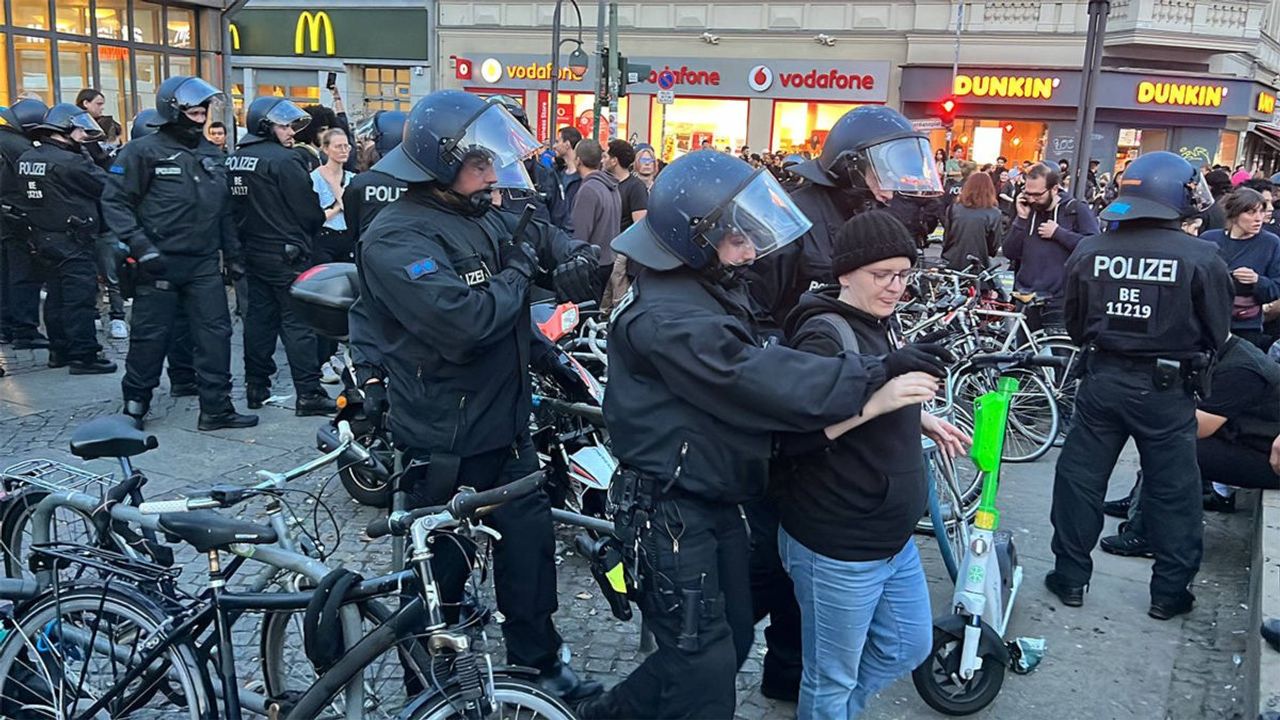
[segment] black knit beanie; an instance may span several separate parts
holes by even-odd
[[[832,261],[833,277],[838,277],[851,271],[882,260],[895,257],[904,257],[914,262],[917,257],[917,248],[907,228],[889,212],[882,210],[873,210],[855,216],[845,223],[838,232],[835,239]]]

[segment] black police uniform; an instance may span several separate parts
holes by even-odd
[[[223,153],[206,139],[185,137],[168,125],[151,135],[131,141],[122,148],[108,174],[109,179],[102,198],[104,213],[111,230],[130,247],[133,258],[140,259],[158,251],[162,268],[140,266],[133,308],[129,349],[122,389],[125,400],[148,404],[175,336],[179,310],[184,311],[189,342],[195,349],[193,364],[202,414],[221,414],[232,411],[230,361],[231,324],[218,256],[229,265],[239,262],[240,248],[230,216]]]
[[[613,718],[731,718],[735,709],[734,678],[753,640],[747,534],[739,506],[764,496],[774,432],[817,430],[848,418],[884,376],[875,360],[865,364],[856,356],[822,357],[775,345],[764,348],[753,328],[746,286],[730,276],[715,277],[685,268],[659,273],[644,268],[615,312],[609,343],[610,378],[603,408],[620,467],[610,494],[619,507],[614,517],[626,553],[642,575],[638,603],[659,647],[623,682],[609,691]]]
[[[356,175],[348,184],[343,194],[344,214],[353,246],[357,243],[377,215],[386,207],[397,200],[407,190],[407,183],[380,171],[371,169]]]
[[[33,254],[25,223],[0,213],[0,339],[7,341],[29,339],[39,337],[39,309],[41,281],[33,262]],[[17,178],[17,164],[20,156],[32,148],[32,143],[16,126],[0,123],[0,205],[16,208],[24,194],[22,185]]]
[[[245,322],[245,350],[246,386],[260,390],[268,388],[277,368],[273,359],[277,336],[283,339],[297,398],[322,395],[315,333],[293,310],[288,295],[289,286],[299,273],[310,266],[312,243],[324,222],[325,216],[299,153],[270,139],[242,146],[226,162],[230,172],[232,204],[243,247],[248,283],[248,298]]]
[[[1110,474],[1127,439],[1134,438],[1147,482],[1143,501],[1150,518],[1148,536],[1156,557],[1150,587],[1152,602],[1183,603],[1201,560],[1201,483],[1196,457],[1195,400],[1191,374],[1208,374],[1207,359],[1224,345],[1229,333],[1233,284],[1215,245],[1192,238],[1179,230],[1176,221],[1134,220],[1122,222],[1116,230],[1082,240],[1068,261],[1065,294],[1065,321],[1072,339],[1087,350],[1086,372],[1076,396],[1074,421],[1057,464],[1051,514],[1057,582],[1074,588],[1088,584],[1092,571],[1091,554],[1102,527],[1102,505]]]
[[[103,222],[99,203],[107,176],[76,144],[64,144],[51,138],[37,143],[20,156],[17,165],[17,180],[22,188],[17,203],[31,227],[31,241],[36,250],[35,261],[48,286],[48,296],[44,305],[45,323],[49,336],[51,361],[84,362],[95,360],[101,350],[95,331],[97,276],[94,242]]]
[[[444,502],[461,484],[483,489],[506,483],[538,470],[539,462],[526,425],[531,412],[529,280],[515,269],[504,269],[500,248],[511,239],[518,219],[495,210],[465,213],[461,201],[430,185],[413,185],[398,201],[382,210],[360,240],[360,313],[352,315],[351,337],[358,346],[370,337],[385,344],[371,358],[387,371],[390,406],[387,421],[407,467],[402,483],[409,508]],[[546,670],[556,666],[560,640],[551,619],[558,606],[552,528],[547,495],[539,493],[502,506],[489,517],[504,540],[495,546],[495,576],[498,608],[506,617],[503,627],[509,662]],[[523,238],[537,249],[540,266],[550,268],[588,246],[535,221],[527,227]],[[445,603],[457,603],[468,569],[455,549],[446,543],[433,558]]]

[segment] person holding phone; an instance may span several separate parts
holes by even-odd
[[[346,220],[343,200],[345,191],[355,174],[343,168],[352,151],[345,132],[340,128],[330,128],[319,138],[326,162],[311,173],[312,186],[325,213],[325,221],[315,240],[312,256],[312,263],[351,262],[353,244]],[[317,337],[317,350],[322,382],[332,385],[340,381],[338,370],[343,364],[336,354],[337,344],[334,340]]]

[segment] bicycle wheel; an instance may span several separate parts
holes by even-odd
[[[981,477],[977,468],[967,454],[948,460],[938,452],[926,452],[926,473],[932,473],[931,481],[937,488],[937,497],[940,507],[942,522],[950,528],[962,520],[966,522],[973,519],[981,493]],[[935,531],[935,526],[930,516],[926,515],[917,522],[916,532],[932,535]],[[971,434],[971,430],[961,419],[957,418],[952,421],[967,434]]]
[[[59,595],[47,594],[27,607],[20,618],[4,623],[5,636],[0,643],[0,717],[39,720],[68,720],[82,716],[94,702],[105,701],[103,709],[89,717],[108,717],[114,720],[210,720],[215,714],[208,677],[202,674],[192,648],[186,643],[176,643],[159,655],[132,681],[124,683],[124,675],[144,663],[144,647],[166,635],[160,629],[169,615],[147,597],[118,585],[88,585],[64,589]]]
[[[1020,388],[1011,399],[1002,456],[1004,462],[1030,462],[1038,459],[1048,452],[1057,437],[1060,421],[1059,410],[1053,392],[1037,372],[1022,370],[1011,370],[1002,374],[1017,378]],[[970,428],[973,424],[973,403],[979,396],[995,390],[1001,373],[994,369],[968,367],[958,371],[954,377],[957,416]]]
[[[533,683],[519,678],[494,672],[493,687],[494,713],[484,716],[497,719],[516,718],[532,720],[575,720],[575,715],[560,700]],[[463,703],[458,700],[460,689],[455,686],[440,694],[410,714],[406,720],[447,720],[472,717],[462,711]]]
[[[1059,407],[1060,421],[1060,429],[1056,443],[1059,447],[1062,440],[1069,431],[1074,409],[1075,400],[1083,370],[1082,363],[1083,357],[1081,349],[1067,336],[1055,335],[1051,336],[1036,336],[1018,350],[1030,350],[1041,355],[1066,359],[1067,363],[1065,368],[1045,368],[1044,379],[1052,390]]]
[[[8,501],[3,511],[3,518],[0,522],[0,550],[3,554],[5,576],[13,578],[35,577],[26,564],[32,539],[31,522],[37,504],[49,495],[48,491],[32,487],[26,487]],[[88,515],[73,507],[61,506],[54,510],[50,533],[50,540],[96,546],[96,531]]]

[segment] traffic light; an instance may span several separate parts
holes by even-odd
[[[958,106],[954,98],[949,96],[945,98],[939,103],[938,108],[939,116],[943,125],[950,128],[954,123]]]
[[[620,78],[618,85],[618,98],[626,97],[628,93],[628,85],[642,82],[648,78],[652,69],[649,65],[645,65],[629,62],[625,56],[619,55],[618,62]]]

